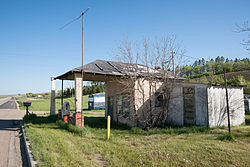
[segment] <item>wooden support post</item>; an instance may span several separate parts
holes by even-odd
[[[50,111],[50,115],[54,115],[55,113],[55,80],[52,76],[51,78],[51,98]]]

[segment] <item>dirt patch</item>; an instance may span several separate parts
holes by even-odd
[[[107,161],[104,161],[101,154],[93,154],[92,157],[93,162],[94,160],[95,166],[101,167],[105,166],[106,162]]]
[[[38,99],[32,98],[28,98],[20,101],[37,101],[46,100],[44,99]]]
[[[102,112],[98,111],[89,111],[84,113],[86,113],[86,114],[99,115],[103,114],[104,116],[105,112],[100,111]]]

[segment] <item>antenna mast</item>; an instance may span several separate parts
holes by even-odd
[[[81,15],[74,19],[69,22],[60,28],[59,29],[61,30],[65,28],[67,26],[71,24],[76,21],[82,17],[82,67],[81,71],[82,77],[81,77],[82,79],[82,83],[83,81],[83,76],[84,72],[83,65],[83,57],[84,53],[83,55],[84,49],[84,14],[91,8],[87,8],[86,10],[81,13]],[[82,116],[83,112],[83,108],[82,106],[81,113],[81,129],[82,127],[83,118]],[[81,102],[82,104],[83,107],[83,97]],[[82,85],[81,91],[83,92],[83,87]]]
[[[84,72],[83,63],[83,58],[84,52],[83,54],[84,50],[84,14],[91,8],[87,8],[86,10],[82,12],[81,17],[82,15],[82,71],[81,69],[82,73],[82,83],[83,81],[83,76]],[[82,97],[82,102],[81,117],[81,127],[82,129],[83,115],[82,117],[83,111],[83,99]],[[83,93],[83,87],[82,85],[82,90],[81,90]]]

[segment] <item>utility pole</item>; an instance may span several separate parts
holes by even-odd
[[[175,78],[175,57],[174,56],[175,52],[173,51],[171,52],[172,56],[173,68],[173,73]]]
[[[81,17],[82,15],[82,71],[81,69],[82,73],[82,83],[83,81],[83,76],[84,72],[83,63],[83,56],[84,52],[83,54],[84,50],[84,14],[91,8],[87,8],[86,10],[82,12]],[[83,99],[82,97],[82,102],[81,117],[81,127],[82,129],[83,115],[82,117],[83,111]],[[83,86],[81,89],[82,93],[83,91]]]
[[[227,109],[228,123],[228,127],[229,133],[231,133],[230,120],[229,105],[228,92],[227,88],[227,84],[225,75],[225,71],[226,71],[224,67],[224,80],[226,92],[226,99]]]
[[[81,15],[74,19],[69,22],[60,28],[60,30],[64,29],[65,27],[80,19],[82,16],[82,66],[81,73],[82,83],[83,81],[83,76],[84,72],[83,65],[83,60],[84,44],[84,14],[91,8],[87,8],[86,10],[81,13]],[[82,127],[83,118],[82,116],[83,112],[83,108],[81,110],[81,129]],[[82,85],[81,91],[83,92],[83,87]],[[83,105],[83,97],[81,103],[82,103],[82,107]]]

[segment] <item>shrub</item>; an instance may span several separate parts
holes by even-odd
[[[218,71],[214,73],[216,74],[215,75],[223,74],[225,72],[223,71]]]
[[[250,94],[250,82],[248,82],[246,87],[243,88],[244,94]]]
[[[223,78],[218,76],[214,76],[214,78],[210,81],[208,82],[213,83],[220,84],[224,84],[224,82]]]
[[[235,141],[235,136],[230,133],[228,133],[218,136],[218,138],[216,138],[222,141],[226,140],[231,141]]]
[[[144,130],[140,128],[136,127],[131,128],[130,131],[131,134],[147,135],[158,134],[179,134],[196,133],[203,133],[207,132],[212,129],[211,128],[199,126],[192,126],[188,127],[177,127],[171,128],[173,127],[168,127],[163,129],[157,128],[155,128]]]
[[[244,77],[240,75],[238,76],[231,78],[233,79],[228,80],[228,84],[231,85],[245,85],[246,83],[246,81]]]
[[[205,72],[205,73],[193,75],[189,77],[190,79],[199,78],[207,76],[210,76],[210,73],[209,72]]]
[[[58,120],[57,122],[56,120],[56,124],[62,129],[67,129],[67,123],[63,122],[62,120]]]
[[[26,115],[23,117],[23,121],[26,123],[30,122],[38,117],[37,116],[36,114],[28,114],[30,115]]]
[[[24,123],[40,124],[45,123],[55,123],[58,119],[57,115],[43,116],[38,116],[35,114],[28,114],[30,115],[25,115],[23,118]]]
[[[56,121],[56,124],[60,127],[58,128],[64,129],[72,133],[82,136],[88,133],[90,133],[90,131],[88,127],[86,125],[85,128],[80,128],[71,124],[72,123],[66,123],[61,120],[57,120],[59,121]]]

